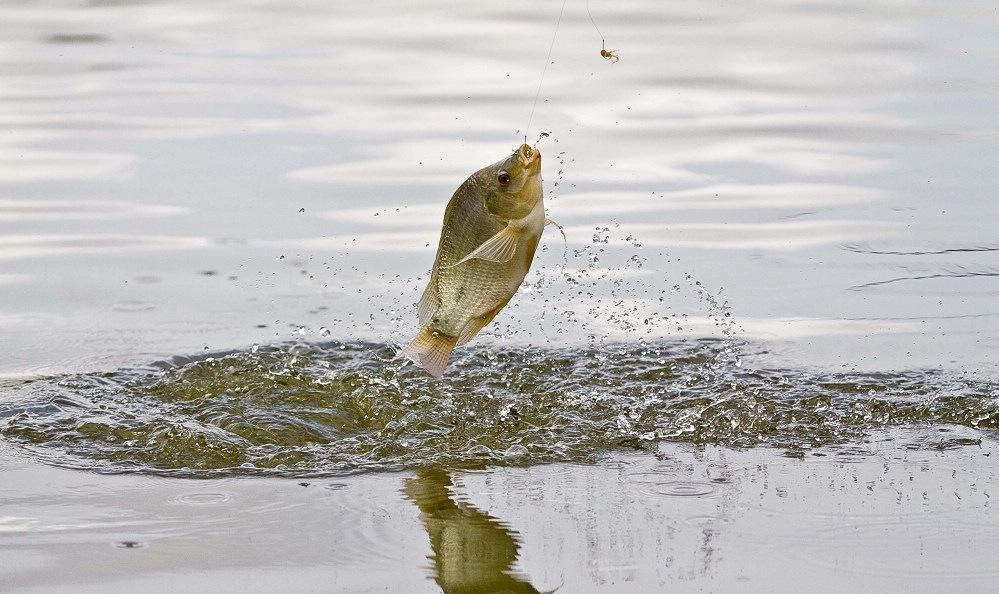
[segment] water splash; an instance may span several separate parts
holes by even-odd
[[[753,370],[731,363],[725,341],[706,341],[568,349],[470,349],[457,361],[446,381],[435,381],[419,370],[391,359],[395,351],[389,345],[328,343],[316,345],[258,346],[248,350],[173,360],[138,369],[38,379],[7,389],[0,405],[0,437],[18,443],[55,464],[113,472],[147,472],[182,476],[251,475],[311,476],[422,467],[466,468],[594,460],[606,451],[624,448],[654,452],[662,441],[780,447],[799,452],[815,446],[854,442],[882,426],[955,424],[987,430],[999,429],[999,388],[994,384],[927,371],[867,374],[819,374],[798,370]]]

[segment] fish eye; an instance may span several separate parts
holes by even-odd
[[[508,173],[504,172],[500,172],[497,178],[498,182],[502,185],[506,185],[510,183],[511,179]]]

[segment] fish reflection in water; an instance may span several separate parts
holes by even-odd
[[[517,534],[505,526],[497,519],[467,504],[457,505],[449,490],[453,483],[449,473],[439,470],[422,470],[414,477],[407,480],[404,487],[404,494],[419,507],[423,523],[430,539],[436,581],[445,594],[494,594],[541,593],[527,581],[511,572],[511,568],[518,556],[519,547]]]

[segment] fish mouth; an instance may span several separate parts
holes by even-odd
[[[540,151],[526,144],[522,144],[516,152],[516,154],[522,166],[528,169],[533,176],[540,171],[541,159]]]

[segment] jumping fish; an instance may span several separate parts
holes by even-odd
[[[437,252],[430,279],[418,306],[420,332],[400,354],[418,364],[435,377],[443,377],[454,348],[471,340],[505,307],[522,283],[529,270],[546,222],[542,192],[540,151],[524,143],[511,155],[472,174],[455,192],[447,205]]]

